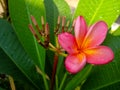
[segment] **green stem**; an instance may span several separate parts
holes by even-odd
[[[35,68],[36,67],[37,72],[41,75],[43,75],[44,74],[36,64]],[[47,80],[50,80],[49,76],[46,74],[45,75]]]
[[[56,47],[50,43],[49,44],[49,45],[51,48],[56,49]]]
[[[59,48],[58,37],[55,38],[56,43],[56,47]]]
[[[65,57],[69,56],[67,54],[61,52],[58,54]]]
[[[57,53],[62,56],[67,57],[67,54],[66,54],[62,52]],[[57,52],[57,50],[52,48],[50,48],[48,49],[54,52]]]
[[[58,90],[58,78],[56,74],[56,90]]]
[[[68,74],[68,73],[67,71],[64,75],[64,76],[60,85],[59,90],[62,90],[63,85],[65,81]]]
[[[39,74],[42,75],[42,76],[46,90],[49,90],[47,82],[48,79],[49,81],[49,78],[45,73],[41,71],[37,65],[36,64],[36,69]],[[47,79],[47,80],[46,81],[46,79]]]
[[[43,79],[46,90],[49,90],[46,78],[46,75],[44,74],[42,74]]]

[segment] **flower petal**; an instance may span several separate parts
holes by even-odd
[[[83,43],[82,47],[94,47],[101,44],[104,40],[106,36],[108,28],[107,27],[106,23],[102,21],[100,21],[90,27],[85,37],[85,39]]]
[[[65,64],[66,70],[72,74],[74,74],[78,72],[82,69],[84,68],[82,67],[84,67],[86,63],[86,59],[84,54],[74,54],[67,56],[67,57],[65,61]]]
[[[108,47],[106,46],[98,46],[97,48],[89,49],[84,51],[85,54],[87,59],[87,62],[93,64],[97,64],[95,65],[100,64],[106,64],[112,61],[114,57],[113,51]]]
[[[64,49],[70,54],[76,53],[77,51],[77,44],[74,36],[73,35],[66,32],[64,33],[62,33],[58,35],[58,40],[63,49]]]
[[[78,46],[79,47],[80,47],[85,35],[87,31],[87,26],[85,21],[83,17],[81,16],[80,16],[76,19],[75,28],[75,35]]]

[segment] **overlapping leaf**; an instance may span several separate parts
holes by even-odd
[[[42,79],[41,81],[39,77],[39,76],[36,71],[35,66],[33,62],[29,57],[21,45],[14,32],[13,33],[13,29],[12,26],[8,23],[7,22],[7,21],[0,19],[0,28],[1,26],[0,33],[0,73],[2,73],[10,75],[16,80],[23,80],[20,82],[25,83],[30,85],[30,87],[34,87],[35,90],[35,88],[37,89],[42,88],[42,84],[41,85],[41,86],[38,84],[42,83]]]
[[[34,0],[36,1],[32,0],[8,0],[9,4],[10,17],[11,17],[13,25],[14,25],[16,34],[17,34],[17,36],[25,49],[29,55],[34,61],[41,69],[43,71],[44,71],[45,61],[45,50],[39,45],[38,44],[36,40],[33,36],[28,28],[28,26],[31,22],[30,17],[30,15],[33,15],[37,20],[37,21],[41,27],[41,21],[40,23],[41,19],[40,21],[41,16],[44,16],[45,18],[45,12],[44,5],[42,0]]]

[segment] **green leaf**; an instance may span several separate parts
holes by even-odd
[[[120,68],[119,70],[120,66],[120,36],[114,36],[110,34],[109,34],[106,39],[104,43],[104,45],[111,47],[114,52],[114,58],[113,62],[110,63],[106,65],[100,66],[96,66],[93,70],[93,71],[89,77],[88,79],[83,86],[82,90],[99,90],[97,89],[103,90],[107,90],[103,88],[105,88],[109,87],[113,85],[113,87],[116,83],[120,83]],[[111,89],[114,90],[118,90],[116,89]]]
[[[116,20],[120,13],[120,0],[106,0],[108,1],[104,0],[79,0],[79,2],[76,10],[74,16],[74,18],[80,15],[84,16],[88,24],[89,25],[90,25],[100,20],[101,20],[105,21],[108,25],[108,27],[110,27],[112,23]]]
[[[29,57],[21,45],[14,32],[13,33],[13,29],[11,25],[6,21],[2,19],[0,19],[0,28],[1,26],[0,35],[0,73],[8,74],[12,76],[16,80],[22,80],[22,83],[24,83],[24,82],[29,84],[31,86],[29,87],[33,87],[36,89],[34,90],[41,88],[42,88],[43,79],[42,81],[36,71],[35,66],[33,62]],[[41,87],[40,85],[41,83]]]
[[[40,23],[41,19],[40,21],[41,16],[44,16],[45,18],[45,11],[44,7],[43,0],[8,0],[9,4],[10,17],[11,17],[13,25],[14,25],[16,34],[17,34],[17,36],[25,49],[29,55],[34,61],[41,69],[43,71],[44,71],[45,63],[45,52],[44,48],[39,45],[34,37],[28,28],[28,26],[31,22],[30,17],[30,15],[33,15],[36,19],[40,27],[41,25],[41,21]]]
[[[62,16],[66,16],[67,19],[71,19],[71,10],[67,3],[66,4],[65,0],[59,0],[61,1],[57,0],[53,0],[58,10],[58,15]],[[56,14],[56,13],[55,12],[55,14]]]
[[[82,71],[77,74],[73,76],[72,76],[71,80],[70,77],[65,87],[65,90],[73,90],[79,85],[82,83],[83,83],[84,79],[85,81],[86,79],[90,73],[92,68],[92,65],[87,65]]]
[[[22,88],[26,88],[24,87],[30,85],[29,88],[29,89],[32,88],[33,90],[37,89],[36,86],[35,86],[30,82],[32,81],[29,81],[27,77],[26,78],[25,74],[22,73],[22,72],[15,64],[9,57],[10,56],[6,56],[8,55],[0,48],[0,74],[2,74],[11,75],[14,79],[15,83],[15,87],[18,88],[18,86],[16,85],[19,81],[21,84],[22,85],[24,85],[20,87]]]

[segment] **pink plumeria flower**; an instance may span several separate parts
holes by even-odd
[[[102,21],[100,21],[96,23],[89,27],[87,27],[86,23],[83,17],[81,16],[79,16],[76,20],[75,26],[74,31],[75,29],[75,36],[67,32],[62,33],[58,35],[58,38],[59,42],[63,49],[65,49],[67,51],[68,55],[66,58],[65,63],[66,70],[71,73],[74,74],[78,72],[88,63],[96,65],[106,64],[112,61],[114,57],[113,51],[108,47],[106,46],[100,45],[104,40],[106,36],[108,28],[107,27],[106,23]]]

